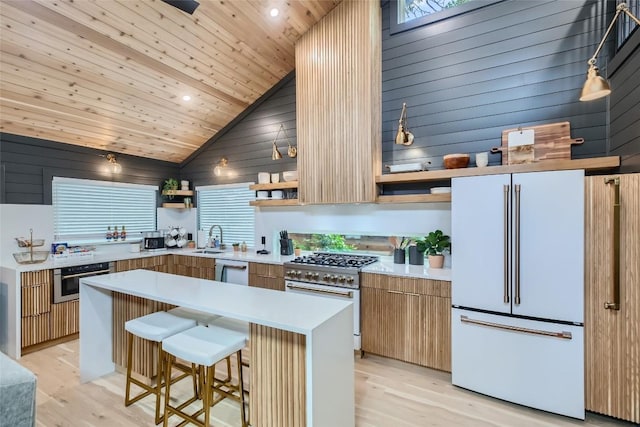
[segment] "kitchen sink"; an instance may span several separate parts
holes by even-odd
[[[203,248],[205,249],[200,249],[193,252],[194,253],[214,254],[218,254],[226,252],[225,251],[220,249],[212,248]]]

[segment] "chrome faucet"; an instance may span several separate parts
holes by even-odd
[[[212,236],[213,230],[216,226],[219,229],[220,233],[220,249],[224,249],[225,247],[225,245],[223,243],[223,231],[220,225],[217,225],[215,224],[211,226],[209,232],[209,242],[213,241],[212,240]]]

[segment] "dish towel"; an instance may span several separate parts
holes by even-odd
[[[215,271],[215,275],[214,279],[215,281],[226,282],[226,266],[224,265],[220,266],[216,265]]]

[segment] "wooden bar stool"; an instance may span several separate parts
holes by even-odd
[[[155,408],[155,424],[159,424],[162,420],[160,401],[162,388],[165,382],[176,382],[190,375],[193,377],[194,391],[197,395],[197,383],[195,367],[193,365],[189,368],[181,364],[176,364],[176,368],[181,369],[184,373],[175,378],[171,379],[171,370],[164,372],[163,365],[164,359],[162,341],[175,334],[196,326],[195,320],[174,315],[164,311],[160,311],[125,322],[125,329],[128,333],[127,354],[127,368],[125,398],[124,405],[128,406],[149,395],[155,395],[156,399]],[[153,387],[131,377],[132,365],[133,341],[134,335],[146,340],[158,343],[156,383]],[[143,392],[132,398],[130,396],[132,383],[143,389]]]
[[[244,321],[221,316],[219,316],[211,322],[210,321],[209,326],[220,327],[243,334],[245,337],[247,342],[249,342],[249,322]],[[248,402],[249,396],[249,391],[244,387],[244,383],[238,379],[238,385],[232,384],[231,362],[229,357],[226,358],[227,368],[227,375],[226,379],[222,379],[216,378],[221,384],[227,388],[237,390],[238,393],[242,392],[244,396],[243,410],[247,412],[245,412],[246,419],[249,419],[249,406]],[[249,368],[249,362],[244,362],[244,358],[241,358],[241,366],[244,367]]]
[[[173,414],[177,415],[185,421],[204,427],[209,427],[210,410],[212,406],[227,397],[239,401],[242,426],[247,426],[244,409],[244,396],[242,392],[236,395],[220,389],[215,384],[214,378],[215,364],[235,353],[237,358],[238,375],[242,382],[241,350],[246,344],[245,335],[231,330],[213,326],[197,326],[166,338],[163,342],[163,348],[167,355],[166,360],[166,371],[170,372],[172,365],[172,356],[193,363],[200,365],[201,377],[205,377],[202,383],[202,397],[203,407],[191,415],[183,411],[188,406],[197,400],[196,396],[175,407],[170,404],[171,382],[167,381],[166,387],[164,427],[168,426],[168,418]],[[221,394],[222,398],[214,400],[214,392]],[[204,419],[201,423],[197,418],[204,413]]]

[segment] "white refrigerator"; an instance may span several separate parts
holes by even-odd
[[[584,420],[584,345],[583,341],[584,301],[584,171],[578,170],[478,176],[452,179],[452,381],[454,385],[519,404]]]

